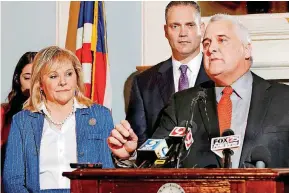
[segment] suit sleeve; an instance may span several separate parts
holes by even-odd
[[[17,118],[14,117],[12,121],[10,133],[8,138],[6,154],[5,158],[3,176],[4,188],[6,193],[16,193],[14,192],[28,193],[28,191],[25,187],[25,169],[23,145],[23,139],[20,132],[20,128],[18,123]]]
[[[130,99],[127,114],[126,119],[130,124],[132,128],[138,137],[138,145],[140,145],[146,141],[147,137],[147,124],[146,120],[147,120],[145,111],[143,99],[140,92],[136,76],[133,81],[130,97]]]
[[[159,126],[157,128],[152,137],[155,138],[159,138],[161,139],[169,136],[170,132],[174,129],[173,128],[177,126],[176,107],[176,103],[175,94],[174,96],[173,94],[168,103],[165,107],[163,112],[161,115]]]

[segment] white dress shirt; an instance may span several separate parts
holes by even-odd
[[[56,128],[49,120],[46,116],[45,116],[40,148],[40,163],[39,167],[40,171],[40,189],[70,189],[70,180],[67,178],[62,176],[63,171],[71,171],[74,169],[70,168],[70,163],[77,163],[77,159],[76,128],[75,112],[77,108],[87,108],[85,105],[79,104],[77,100],[74,98],[74,112],[65,122],[60,129]],[[40,109],[46,115],[50,115],[44,103],[42,103]]]
[[[202,53],[201,51],[198,55],[186,64],[183,64],[172,57],[173,71],[174,80],[175,92],[179,91],[178,90],[179,80],[181,74],[180,69],[179,69],[181,65],[187,65],[188,67],[187,74],[189,82],[189,87],[194,87],[201,65],[202,59]]]

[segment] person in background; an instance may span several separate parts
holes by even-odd
[[[138,142],[138,146],[145,142],[149,138],[150,138],[156,129],[160,119],[159,115],[173,93],[192,87],[208,80],[209,80],[202,63],[202,52],[200,47],[205,25],[201,20],[200,9],[199,5],[193,1],[171,1],[167,6],[165,12],[166,23],[164,27],[165,36],[167,39],[171,48],[172,53],[172,57],[135,76],[132,86],[126,118],[131,125],[139,140]]]
[[[8,137],[10,129],[11,122],[13,115],[21,111],[24,103],[29,97],[30,83],[32,67],[32,63],[35,56],[38,52],[27,52],[22,55],[18,62],[14,71],[12,82],[12,89],[8,96],[8,103],[1,104],[1,118],[0,122],[1,134],[1,171],[3,171],[3,167],[5,154],[6,150],[6,144]],[[3,191],[3,187],[2,188]]]
[[[13,116],[10,133],[8,138],[6,155],[4,165],[3,180],[6,193],[24,192],[70,192],[70,180],[62,176],[62,172],[67,171],[73,171],[70,167],[70,163],[92,163],[101,162],[104,168],[114,168],[109,148],[106,143],[106,139],[113,128],[113,123],[110,111],[105,107],[95,104],[89,99],[84,96],[84,85],[81,64],[75,55],[70,51],[55,46],[51,46],[43,49],[37,54],[33,63],[30,96],[24,106],[24,110]]]
[[[256,167],[256,161],[264,161],[267,168],[288,168],[289,166],[289,91],[289,86],[277,83],[270,83],[249,70],[253,62],[252,55],[252,48],[250,35],[247,28],[237,19],[229,15],[218,14],[211,17],[206,29],[203,41],[204,67],[211,80],[189,89],[174,94],[161,117],[161,121],[152,137],[156,139],[161,139],[169,136],[170,132],[184,120],[188,120],[194,111],[193,121],[198,125],[192,133],[194,141],[190,148],[188,155],[183,159],[183,167],[188,168],[196,167],[200,168],[209,167],[223,167],[223,160],[216,155],[211,150],[211,139],[215,137],[220,137],[227,129],[231,129],[235,134],[240,136],[240,147],[236,150],[232,156],[232,168]],[[114,155],[119,158],[126,159],[134,152],[137,147],[137,137],[134,133],[130,124],[126,121],[122,121],[115,128],[108,139],[108,143]],[[191,101],[197,97],[200,92],[206,93],[203,99],[197,101],[196,109],[191,109]],[[257,160],[250,160],[254,156],[254,152],[262,151],[264,157]]]

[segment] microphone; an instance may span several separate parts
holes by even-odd
[[[251,163],[253,163],[256,167],[257,168],[264,168],[268,167],[269,164],[270,166],[271,159],[271,155],[268,149],[263,146],[257,146],[252,150],[251,157]]]
[[[195,107],[199,99],[205,100],[206,94],[204,90],[202,90],[197,93],[197,96],[192,99],[190,107],[190,117],[189,121],[181,121],[179,125],[173,129],[169,135],[169,137],[173,140],[173,144],[170,147],[170,149],[166,157],[159,159],[156,160],[153,166],[154,167],[160,167],[167,166],[169,162],[171,165],[169,166],[172,166],[173,161],[176,164],[173,164],[176,168],[180,167],[181,158],[183,157],[183,153],[189,149],[193,143],[194,142],[193,135],[197,130],[197,125],[193,120]]]
[[[206,99],[206,94],[205,90],[200,90],[199,92],[198,90],[197,96],[192,99],[190,107],[192,108],[190,108],[191,110],[191,116],[189,120],[191,120],[188,122],[192,125],[194,124],[193,117],[194,119],[194,115],[195,105],[196,105],[198,100],[202,100],[205,101]]]
[[[195,107],[198,101],[201,100],[206,100],[206,93],[204,90],[200,90],[199,92],[198,90],[197,96],[193,98],[191,102],[190,109],[191,110],[190,115],[191,115],[189,121],[186,121],[185,128],[184,137],[183,135],[182,140],[178,148],[178,150],[176,156],[176,162],[175,167],[178,168],[180,167],[181,157],[183,156],[184,150],[184,145],[187,151],[190,147],[194,141],[192,136],[197,130],[197,125],[194,121],[194,111],[196,107]]]
[[[230,129],[223,131],[222,137],[218,137],[214,138],[211,139],[211,150],[221,158],[224,158],[224,168],[231,168],[231,155],[233,155],[237,148],[238,149],[240,146],[240,135],[234,135],[234,132]]]
[[[232,167],[231,158],[231,156],[235,153],[229,148],[227,148],[222,151],[222,152],[224,156],[224,168],[230,168]],[[224,136],[230,136],[234,135],[234,132],[230,129],[226,130],[225,130],[222,135],[222,136],[226,137]]]
[[[139,168],[143,168],[150,167],[154,161],[158,158],[164,158],[166,155],[168,151],[168,147],[167,143],[165,139],[149,139],[144,143],[142,144],[140,148],[137,149],[137,161],[142,160],[143,160],[139,167]]]
[[[170,139],[172,139],[173,143],[182,143],[184,138],[184,143],[186,147],[186,149],[190,149],[189,148],[192,144],[194,141],[193,137],[192,136],[192,130],[195,130],[196,124],[192,125],[188,125],[188,122],[183,120],[182,122],[181,120],[180,126],[174,127],[174,128],[169,135]]]
[[[168,145],[170,145],[168,152],[165,157],[160,158],[155,161],[152,167],[164,167],[168,168],[175,167],[177,158],[181,151],[182,153],[184,149],[180,147],[185,147],[187,151],[188,150],[194,141],[192,135],[191,128],[187,128],[188,121],[181,121],[179,125],[179,126],[174,127],[174,129],[170,132],[169,137],[167,140]]]
[[[153,163],[152,168],[173,168],[174,166],[174,156],[176,151],[177,153],[178,145],[179,147],[180,143],[174,143],[172,139],[170,137],[169,140],[171,140],[171,143],[170,142],[166,142],[171,144],[168,151],[165,157],[160,158],[155,160],[154,165]]]
[[[186,152],[191,146],[194,141],[193,138],[192,133],[192,129],[188,126],[190,126],[188,121],[187,120],[184,132],[184,135],[182,137],[181,144],[180,142],[178,149],[177,147],[176,157],[175,162],[176,160],[175,168],[179,168],[180,166],[181,159],[183,156],[184,152]],[[197,124],[193,125],[196,126],[196,125]],[[195,127],[194,130],[196,130]]]
[[[199,91],[197,95],[199,99],[204,100],[206,100],[207,95],[205,90],[202,88],[203,89]]]
[[[179,139],[185,135],[185,131],[186,127],[185,129],[186,123],[187,121],[184,120],[180,122],[179,126],[174,127],[172,131],[170,132],[169,136],[173,138],[176,137],[178,138],[176,139]]]

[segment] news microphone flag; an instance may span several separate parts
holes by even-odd
[[[152,156],[154,157],[161,158],[165,157],[168,151],[168,146],[165,139],[148,139],[144,144],[143,143],[139,149],[138,147],[138,156],[142,154],[146,154],[145,158],[146,157],[150,157]],[[150,154],[152,155],[147,155]]]
[[[184,127],[174,127],[174,128],[169,135],[171,137],[183,137],[185,134],[186,128]]]
[[[80,7],[78,21],[77,37],[76,44],[76,54],[82,65],[84,77],[83,77],[85,85],[85,95],[90,98],[95,102],[99,104],[103,105],[110,109],[111,109],[111,103],[112,95],[110,77],[110,69],[108,61],[107,48],[107,42],[106,38],[107,36],[106,27],[105,10],[103,1],[80,1]]]
[[[221,158],[225,157],[224,156],[223,153],[222,153],[224,149],[231,149],[235,154],[235,151],[239,148],[241,143],[240,140],[240,135],[228,135],[230,136],[220,137],[212,138],[211,141],[211,151],[212,151],[216,154]]]
[[[171,137],[178,137],[180,138],[184,136],[186,131],[186,128],[184,127],[174,127],[174,128],[169,135]],[[187,134],[185,140],[185,145],[187,151],[193,143],[194,141],[192,134],[191,128],[189,126],[188,129]]]

